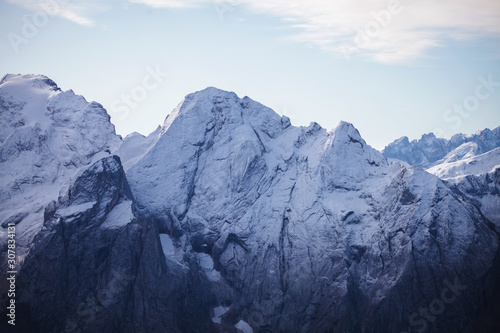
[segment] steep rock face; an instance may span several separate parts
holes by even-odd
[[[130,262],[139,256],[137,241],[133,240],[139,232],[139,226],[132,211],[132,197],[118,158],[111,157],[97,162],[82,174],[71,187],[66,195],[60,198],[51,217],[34,239],[33,246],[25,261],[18,277],[18,316],[25,319],[17,323],[19,328],[32,331],[76,331],[85,323],[86,329],[97,328],[102,322],[101,316],[111,316],[112,321],[121,320],[115,312],[123,306],[124,294],[129,293],[137,267]],[[99,291],[109,291],[109,293],[100,295]],[[37,295],[44,295],[35,302]],[[117,284],[108,289],[111,283]]]
[[[182,267],[165,260],[158,232],[152,224],[137,217],[132,195],[118,157],[114,156],[100,160],[87,169],[74,182],[66,195],[60,198],[51,217],[34,239],[30,252],[23,264],[17,279],[17,323],[14,331],[39,332],[148,332],[214,331],[209,316],[209,308],[205,304],[213,295],[201,288],[206,282],[207,278],[199,274],[203,269],[196,258],[184,257]],[[4,307],[2,306],[0,328],[5,332],[12,331],[13,327],[7,324]],[[2,293],[2,305],[7,295]],[[198,316],[206,319],[193,321]]]
[[[450,156],[447,159],[447,154],[456,155],[463,155],[459,151],[452,153],[455,149],[465,144],[470,143],[474,145],[467,145],[461,148],[464,150],[467,146],[469,151],[472,150],[475,155],[485,153],[500,146],[500,126],[492,130],[485,129],[473,135],[456,134],[449,140],[438,138],[432,133],[424,134],[420,140],[414,140],[410,142],[407,137],[403,137],[391,143],[384,149],[382,153],[385,157],[398,159],[406,162],[412,165],[418,165],[428,168],[448,160]]]
[[[5,226],[7,221],[15,221],[18,252],[20,259],[24,256],[33,237],[42,227],[45,208],[61,194],[75,173],[118,148],[121,140],[115,133],[114,127],[109,120],[109,116],[100,104],[95,102],[89,103],[81,96],[77,96],[71,91],[62,92],[53,81],[42,75],[6,75],[0,83],[0,125],[2,129],[0,136],[0,182],[2,186],[0,193],[0,223]],[[0,236],[0,244],[6,244],[6,233],[2,232]],[[0,262],[3,262],[5,249],[2,245]]]
[[[222,325],[233,325],[243,319],[254,331],[347,331],[381,332],[411,329],[426,324],[434,330],[477,328],[477,312],[498,248],[498,236],[476,208],[466,201],[462,201],[436,177],[416,168],[407,169],[396,163],[390,165],[382,155],[367,145],[351,124],[342,123],[329,133],[313,122],[308,128],[293,128],[285,117],[281,118],[271,110],[247,98],[239,99],[236,95],[211,88],[188,96],[166,121],[165,131],[156,144],[127,174],[141,214],[154,220],[159,229],[177,241],[176,250],[208,254],[222,278],[233,288],[236,297],[222,304],[230,309],[220,319]],[[469,289],[444,316],[415,324],[412,313],[441,295],[443,280],[462,283]]]

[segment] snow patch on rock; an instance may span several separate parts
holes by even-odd
[[[247,333],[253,333],[253,330],[251,326],[246,322],[242,320],[240,320],[236,325],[235,323],[235,328],[237,328],[238,332]]]
[[[214,268],[214,263],[212,258],[209,254],[201,253],[197,253],[197,256],[200,267],[201,267],[210,281],[218,281],[222,278],[221,277],[220,273]]]
[[[213,309],[214,315],[214,317],[212,317],[212,322],[218,324],[220,324],[222,319],[221,318],[228,310],[229,312],[230,307],[219,306]]]
[[[134,215],[132,209],[132,201],[126,200],[116,205],[108,214],[105,221],[101,226],[103,228],[109,229],[122,227],[128,224],[134,220]]]

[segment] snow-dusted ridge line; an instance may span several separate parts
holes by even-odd
[[[500,148],[497,148],[485,153],[477,155],[471,154],[465,155],[465,158],[450,162],[442,162],[426,170],[444,180],[449,180],[452,178],[458,178],[457,181],[461,178],[471,175],[479,176],[483,174],[493,172],[500,167]]]

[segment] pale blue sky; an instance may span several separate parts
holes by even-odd
[[[216,1],[192,0],[77,1],[45,0],[58,5],[54,14],[38,5],[44,1],[22,0],[0,1],[0,76],[7,73],[33,73],[48,75],[64,90],[71,89],[91,100],[98,101],[106,107],[119,134],[125,135],[135,130],[146,135],[160,124],[186,94],[212,86],[236,92],[241,98],[246,95],[290,117],[294,125],[307,125],[313,120],[329,130],[340,120],[352,122],[369,144],[379,149],[403,134],[413,139],[437,129],[446,138],[457,132],[471,133],[486,127],[492,128],[500,125],[500,0],[444,0],[438,6],[429,0],[414,2],[408,0],[336,1],[312,0],[307,7],[296,0]],[[170,73],[158,83],[148,77],[149,71],[157,69]],[[355,44],[360,31],[369,37],[367,44]],[[454,109],[456,103],[468,105],[470,111]],[[499,83],[486,87],[481,78]],[[124,94],[137,96],[127,105]],[[30,30],[28,25],[34,22],[40,27]],[[383,16],[392,8],[391,18]],[[379,13],[379,24],[373,13]]]

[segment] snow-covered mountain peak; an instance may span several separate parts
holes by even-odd
[[[201,100],[205,98],[209,98],[220,97],[227,98],[238,99],[238,97],[236,93],[224,90],[211,86],[196,92],[191,93],[186,96],[186,99],[194,99]]]
[[[437,138],[436,137],[434,133],[430,132],[431,133],[427,133],[423,134],[421,140],[425,142],[430,142],[435,141],[433,140]]]
[[[166,132],[175,121],[182,124],[183,131],[194,135],[203,133],[200,126],[205,126],[206,131],[211,131],[214,127],[217,132],[223,125],[233,125],[242,124],[246,122],[251,122],[253,126],[263,131],[271,137],[275,137],[282,127],[285,128],[290,124],[287,118],[282,121],[281,117],[272,110],[255,101],[248,97],[240,98],[233,92],[224,91],[214,87],[210,87],[203,90],[187,95],[174,111],[167,117],[163,126],[163,132]]]
[[[48,139],[58,136],[64,132],[65,139],[58,142],[73,151],[71,145],[76,143],[69,143],[71,137],[78,136],[77,140],[83,141],[79,144],[86,145],[86,140],[93,144],[96,139],[100,148],[106,145],[108,150],[116,150],[120,142],[120,138],[115,134],[114,126],[110,123],[110,118],[105,109],[99,103],[86,101],[84,97],[77,95],[71,90],[63,92],[54,81],[43,75],[20,75],[6,74],[0,84],[0,109],[2,113],[0,117],[0,124],[3,129],[0,139],[0,143],[3,142],[17,130],[30,128],[40,135]],[[68,126],[72,128],[69,132]],[[77,129],[76,133],[72,129]]]
[[[209,87],[205,89],[197,92],[195,92],[187,95],[179,105],[174,109],[170,115],[168,115],[163,126],[164,133],[168,129],[175,119],[180,117],[187,118],[193,118],[201,116],[208,116],[208,113],[202,114],[199,113],[200,109],[210,112],[214,104],[218,104],[224,101],[231,101],[236,102],[238,98],[235,93],[227,92],[213,87]]]
[[[332,142],[353,143],[361,145],[363,147],[367,144],[362,138],[358,130],[350,123],[344,121],[340,121],[337,125],[331,132]]]
[[[24,89],[27,85],[33,89],[44,90],[60,91],[60,89],[54,81],[44,75],[40,75],[28,74],[24,75],[18,74],[6,74],[0,81],[0,85],[4,86],[18,87],[22,85]]]
[[[2,80],[0,86],[0,161],[0,182],[2,186],[0,193],[0,221],[16,216],[20,210],[30,212],[17,222],[18,241],[21,255],[31,238],[42,226],[44,209],[49,203],[57,200],[61,191],[81,169],[117,150],[121,142],[120,136],[116,135],[115,130],[105,109],[99,103],[86,101],[82,96],[75,95],[73,91],[61,91],[53,81],[42,75],[6,75]]]
[[[53,96],[61,92],[61,91],[54,82],[45,76],[39,75],[20,75],[6,74],[0,83],[0,107],[10,112],[9,116],[2,117],[3,133],[0,137],[1,142],[10,134],[12,129],[22,124],[37,125],[45,129],[50,125],[50,119],[45,115],[44,111],[46,108],[48,100]]]
[[[322,158],[323,163],[322,166],[325,177],[324,182],[329,187],[338,187],[342,188],[346,184],[356,184],[361,182],[373,175],[378,174],[385,169],[380,166],[387,166],[388,162],[382,154],[368,145],[364,141],[359,132],[351,123],[341,121],[333,130],[328,133],[328,138],[326,141]]]
[[[295,136],[281,142],[278,137],[290,127],[289,120],[281,117],[272,110],[247,97],[239,98],[236,94],[213,88],[208,88],[202,91],[188,95],[167,118],[157,141],[147,154],[128,170],[132,187],[141,187],[147,184],[170,183],[177,188],[179,192],[163,193],[156,193],[151,197],[138,197],[140,207],[147,205],[154,210],[168,211],[173,208],[177,214],[182,216],[186,210],[192,188],[202,172],[204,176],[213,178],[207,183],[211,187],[222,185],[228,181],[225,177],[230,175],[233,186],[253,186],[260,178],[253,179],[252,173],[263,175],[266,169],[263,157],[265,156],[270,170],[276,170],[279,163],[289,159],[293,153],[293,145],[302,130],[295,128]],[[213,175],[219,173],[225,182],[217,182]],[[184,199],[183,203],[176,206],[174,202]],[[188,170],[188,177],[182,176]],[[155,187],[160,190],[162,186]]]
[[[409,138],[406,136],[404,136],[396,140],[392,143],[390,144],[409,144],[410,142],[409,143]]]

